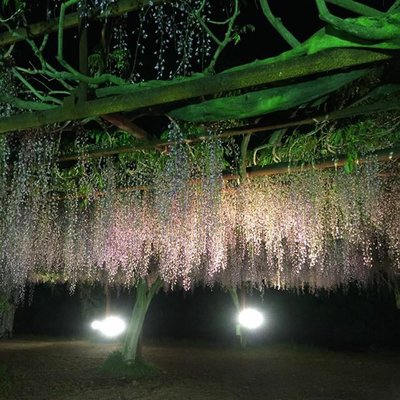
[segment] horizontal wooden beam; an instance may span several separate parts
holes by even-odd
[[[224,139],[235,136],[258,133],[264,133],[286,128],[310,125],[314,125],[319,122],[329,122],[342,119],[358,117],[375,113],[379,113],[387,111],[400,110],[400,102],[394,102],[390,101],[345,109],[332,112],[328,114],[318,115],[304,119],[295,119],[285,122],[268,125],[261,125],[246,126],[233,129],[229,129],[213,136],[212,138]],[[134,146],[127,146],[110,149],[103,149],[86,152],[85,156],[92,158],[106,157],[146,150],[156,149],[163,150],[167,147],[177,144],[177,142],[165,141],[149,141],[147,142],[139,143]],[[200,136],[184,139],[182,143],[190,144],[210,140],[210,136]],[[77,154],[61,156],[58,161],[63,162],[77,161],[82,156]]]
[[[342,168],[347,162],[347,157],[341,157],[340,159],[334,160],[319,160],[312,164],[310,163],[306,163],[294,165],[289,163],[279,163],[270,165],[263,168],[252,168],[247,170],[247,175],[249,178],[253,178],[265,176],[271,176],[290,173],[298,173],[316,169],[321,170],[325,169]],[[377,161],[383,162],[388,161],[396,161],[400,160],[400,146],[388,149],[384,149],[373,152],[368,155],[357,160],[356,163],[360,165],[368,162],[368,156],[372,156],[376,157]],[[231,180],[235,180],[239,177],[232,176]],[[228,180],[229,175],[224,178]]]
[[[294,165],[289,163],[281,163],[273,164],[260,168],[248,168],[246,171],[246,176],[248,179],[252,179],[260,177],[272,176],[304,172],[312,170],[321,170],[337,168],[342,168],[348,160],[344,157],[341,158],[336,160],[318,160],[314,163],[306,163]],[[398,162],[400,159],[400,147],[396,147],[394,148],[384,149],[369,153],[368,155],[357,160],[357,164],[360,165],[365,164],[371,156],[375,157],[379,162]],[[148,185],[139,185],[135,186],[129,186],[117,189],[119,192],[144,191],[148,190],[152,187]],[[239,174],[223,174],[222,179],[227,182],[232,181],[238,181],[241,179]],[[100,197],[105,195],[105,191],[99,191],[94,194],[95,197]],[[193,183],[201,183],[201,180],[195,179],[194,178]]]
[[[58,18],[54,18],[47,21],[44,21],[16,29],[15,32],[6,32],[0,34],[0,47],[7,46],[25,39],[39,37],[57,31],[59,26],[59,22]],[[153,0],[152,2],[149,0],[121,0],[111,6],[109,12],[102,14],[99,8],[94,9],[90,14],[89,18],[103,18],[121,15],[125,13],[137,10],[151,3],[156,4],[165,2],[169,0]],[[66,14],[64,22],[64,29],[68,29],[78,27],[79,21],[79,12]]]
[[[349,49],[341,48],[327,50],[311,55],[273,63],[267,65],[256,63],[252,63],[238,69],[228,70],[215,75],[204,75],[188,78],[180,78],[170,81],[156,81],[149,84],[137,85],[128,93],[84,102],[77,105],[61,106],[50,110],[24,113],[0,119],[0,133],[36,128],[51,124],[100,116],[108,114],[145,109],[152,106],[170,104],[176,102],[239,89],[252,88],[262,85],[282,83],[289,80],[312,77],[317,74],[330,73],[339,70],[364,67],[371,64],[391,60],[400,55],[396,53],[388,53],[364,49]]]

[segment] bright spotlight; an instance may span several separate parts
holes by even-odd
[[[262,314],[258,311],[254,309],[250,308],[247,308],[242,310],[239,314],[238,319],[239,324],[244,327],[248,329],[255,329],[261,326],[264,321],[264,318]]]
[[[126,326],[125,322],[119,317],[112,316],[108,317],[101,321],[96,321],[98,320],[93,321],[91,325],[92,329],[100,331],[104,335],[108,337],[115,337],[121,334],[125,330]]]
[[[91,325],[91,328],[95,330],[99,330],[101,326],[101,322],[97,320],[94,320]]]

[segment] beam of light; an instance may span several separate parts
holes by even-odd
[[[91,327],[92,329],[100,331],[104,336],[109,337],[114,337],[118,336],[125,331],[126,327],[126,323],[120,318],[115,316],[110,316],[112,317],[108,317],[101,321],[96,320],[92,322]]]
[[[260,327],[263,323],[264,322],[264,318],[262,314],[258,311],[254,309],[250,308],[246,308],[241,311],[238,316],[238,321],[240,325],[248,329],[256,329]]]

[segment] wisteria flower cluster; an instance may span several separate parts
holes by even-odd
[[[119,167],[110,159],[101,164],[102,191],[92,194],[89,203],[83,204],[78,192],[71,188],[62,195],[54,190],[54,183],[60,171],[57,165],[58,140],[50,135],[26,135],[13,144],[10,138],[1,140],[0,179],[0,291],[18,290],[22,294],[27,281],[41,279],[50,275],[69,282],[72,288],[79,282],[103,281],[114,284],[132,286],[140,278],[159,276],[168,288],[181,287],[188,289],[197,284],[213,285],[218,283],[231,288],[245,283],[254,286],[332,288],[351,281],[366,283],[375,267],[397,272],[400,267],[400,188],[398,174],[381,175],[378,162],[371,161],[352,175],[339,171],[317,171],[254,179],[241,184],[224,182],[221,143],[211,139],[202,145],[202,156],[193,162],[193,149],[184,143],[171,148],[165,167],[156,171],[151,187],[122,187]],[[171,126],[171,139],[179,139],[180,132],[176,126]],[[83,186],[86,176],[76,184]]]

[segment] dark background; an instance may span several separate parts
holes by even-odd
[[[268,289],[262,295],[257,290],[246,295],[247,306],[253,306],[263,311],[266,319],[264,326],[257,331],[250,334],[250,345],[277,343],[299,343],[316,345],[334,349],[357,350],[380,348],[388,346],[399,346],[398,339],[400,332],[400,311],[396,309],[394,295],[383,288],[373,288],[361,290],[354,285],[344,290],[329,293],[321,291],[313,294]],[[236,313],[230,294],[219,288],[198,288],[191,292],[176,291],[167,293],[160,290],[151,303],[145,322],[144,331],[144,340],[191,340],[212,342],[229,345],[235,344]],[[104,316],[104,292],[102,287],[78,287],[72,295],[64,285],[38,285],[22,306],[18,307],[15,318],[15,334],[35,334],[64,337],[79,337],[94,338],[90,325],[91,320]],[[111,311],[128,321],[134,301],[134,291],[119,291],[111,288]]]

